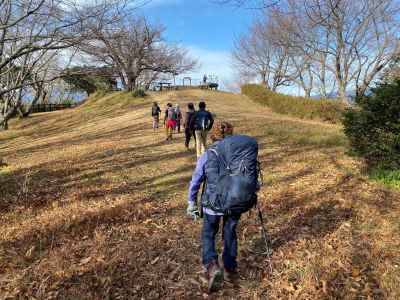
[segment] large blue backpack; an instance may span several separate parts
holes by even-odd
[[[205,166],[206,184],[202,197],[202,205],[215,211],[228,215],[244,213],[256,205],[257,201],[257,192],[260,186],[258,180],[259,169],[258,156],[258,143],[254,138],[243,135],[233,135],[226,138],[210,147],[207,151],[207,161]]]

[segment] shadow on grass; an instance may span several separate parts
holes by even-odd
[[[315,207],[312,207],[300,212],[289,221],[284,227],[279,229],[279,231],[271,236],[273,249],[276,249],[292,241],[294,241],[300,238],[305,239],[310,239],[321,238],[328,234],[333,232],[344,222],[349,221],[352,217],[352,210],[348,208],[342,208],[337,201],[327,201],[322,203]]]
[[[75,137],[57,141],[49,142],[34,146],[30,146],[18,149],[18,153],[21,155],[32,154],[32,153],[46,151],[47,149],[64,148],[75,145],[81,145],[87,143],[93,142],[97,140],[104,140],[108,141],[119,140],[117,141],[125,140],[129,140],[135,137],[143,135],[145,130],[151,130],[151,124],[138,124],[115,129],[107,130],[103,130],[92,133],[88,133],[84,135],[78,135]],[[8,150],[2,151],[2,155],[5,156],[12,154],[16,149]],[[44,137],[32,137],[40,139],[43,138],[49,139],[49,136]]]
[[[22,235],[10,240],[4,240],[0,245],[0,252],[10,253],[14,257],[17,253],[17,256],[28,263],[32,263],[59,247],[65,246],[65,242],[71,242],[71,239],[78,243],[82,237],[92,238],[97,230],[107,231],[109,228],[130,223],[135,223],[140,225],[149,218],[156,219],[175,214],[182,212],[168,205],[169,201],[176,200],[177,192],[187,185],[190,176],[181,175],[177,178],[165,181],[161,184],[154,183],[148,187],[152,192],[140,197],[132,192],[137,190],[137,186],[132,187],[128,185],[121,186],[109,189],[97,190],[95,194],[82,194],[83,198],[91,197],[95,197],[99,195],[131,195],[132,200],[128,200],[118,205],[107,205],[104,202],[104,208],[85,211],[78,215],[63,219],[59,221],[44,227],[33,227]],[[27,259],[25,253],[30,248],[34,249],[34,253]],[[181,194],[182,198],[182,204],[187,203]],[[182,169],[177,172],[185,172],[187,169]]]
[[[182,167],[175,168],[173,161],[182,158],[193,158],[193,153],[186,151],[161,154],[156,158],[159,163],[170,162],[171,170],[167,172],[163,170],[155,171],[153,175],[147,178],[130,179],[124,184],[119,184],[117,188],[113,187],[108,188],[102,192],[98,190],[103,186],[116,186],[108,176],[112,175],[123,176],[130,173],[135,174],[137,168],[155,160],[155,155],[146,154],[136,157],[138,152],[146,153],[150,149],[155,149],[166,142],[156,142],[152,144],[135,147],[129,147],[124,149],[113,151],[112,150],[82,157],[70,165],[65,165],[65,161],[57,161],[43,164],[27,169],[20,169],[14,172],[8,172],[0,175],[0,193],[2,200],[0,204],[0,212],[6,213],[14,210],[18,207],[25,209],[30,208],[36,210],[42,209],[48,206],[54,201],[68,197],[73,197],[70,192],[78,191],[79,199],[87,199],[107,195],[119,195],[139,191],[143,186],[159,179],[175,176],[192,171],[194,166],[190,163]],[[187,184],[188,180],[182,182]]]

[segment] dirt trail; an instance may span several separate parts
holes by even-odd
[[[264,166],[266,181],[259,198],[268,221],[268,228],[273,244],[273,273],[269,273],[265,256],[256,253],[263,250],[255,214],[244,215],[239,230],[241,280],[239,286],[228,286],[210,298],[243,299],[394,299],[400,297],[399,278],[399,193],[372,184],[359,174],[359,164],[345,155],[344,139],[339,126],[316,121],[307,121],[275,114],[240,95],[195,90],[154,94],[146,101],[131,101],[119,106],[118,100],[128,97],[122,93],[109,95],[95,100],[75,110],[35,115],[28,120],[15,124],[15,130],[0,134],[0,156],[5,157],[10,167],[0,172],[0,229],[0,299],[23,297],[42,299],[200,299],[204,297],[200,261],[200,236],[201,222],[195,222],[185,217],[187,186],[196,161],[194,151],[185,151],[182,135],[175,135],[172,143],[165,142],[164,129],[154,134],[148,117],[151,100],[158,100],[163,108],[167,102],[179,102],[184,109],[186,103],[204,99],[215,114],[234,123],[236,132],[255,136],[260,143],[260,159]]]

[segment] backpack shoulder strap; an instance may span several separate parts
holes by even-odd
[[[215,148],[217,147],[211,147],[213,148],[209,148],[209,151],[215,154],[215,155],[220,162],[221,162],[225,169],[229,169],[229,167],[226,162],[223,158],[218,152]]]

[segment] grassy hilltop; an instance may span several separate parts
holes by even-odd
[[[182,135],[175,135],[172,143],[166,143],[163,128],[156,135],[151,128],[150,109],[151,101],[159,101],[163,108],[167,102],[184,104],[205,99],[211,111],[234,124],[236,132],[255,136],[260,144],[260,159],[263,165],[266,182],[258,197],[267,219],[267,227],[273,243],[273,274],[269,273],[265,257],[259,254],[261,242],[255,213],[243,215],[239,231],[239,265],[242,278],[239,287],[226,287],[215,296],[220,298],[273,299],[400,299],[400,250],[399,191],[389,189],[367,180],[360,172],[360,163],[347,156],[347,142],[340,125],[280,115],[242,95],[198,90],[153,93],[145,98],[133,98],[127,93],[120,92],[95,96],[76,109],[32,115],[28,120],[10,122],[10,131],[0,133],[0,154],[9,166],[0,170],[0,298],[117,299],[202,299],[204,283],[201,278],[200,251],[200,223],[185,217],[187,189],[195,163],[195,153],[185,151]]]

